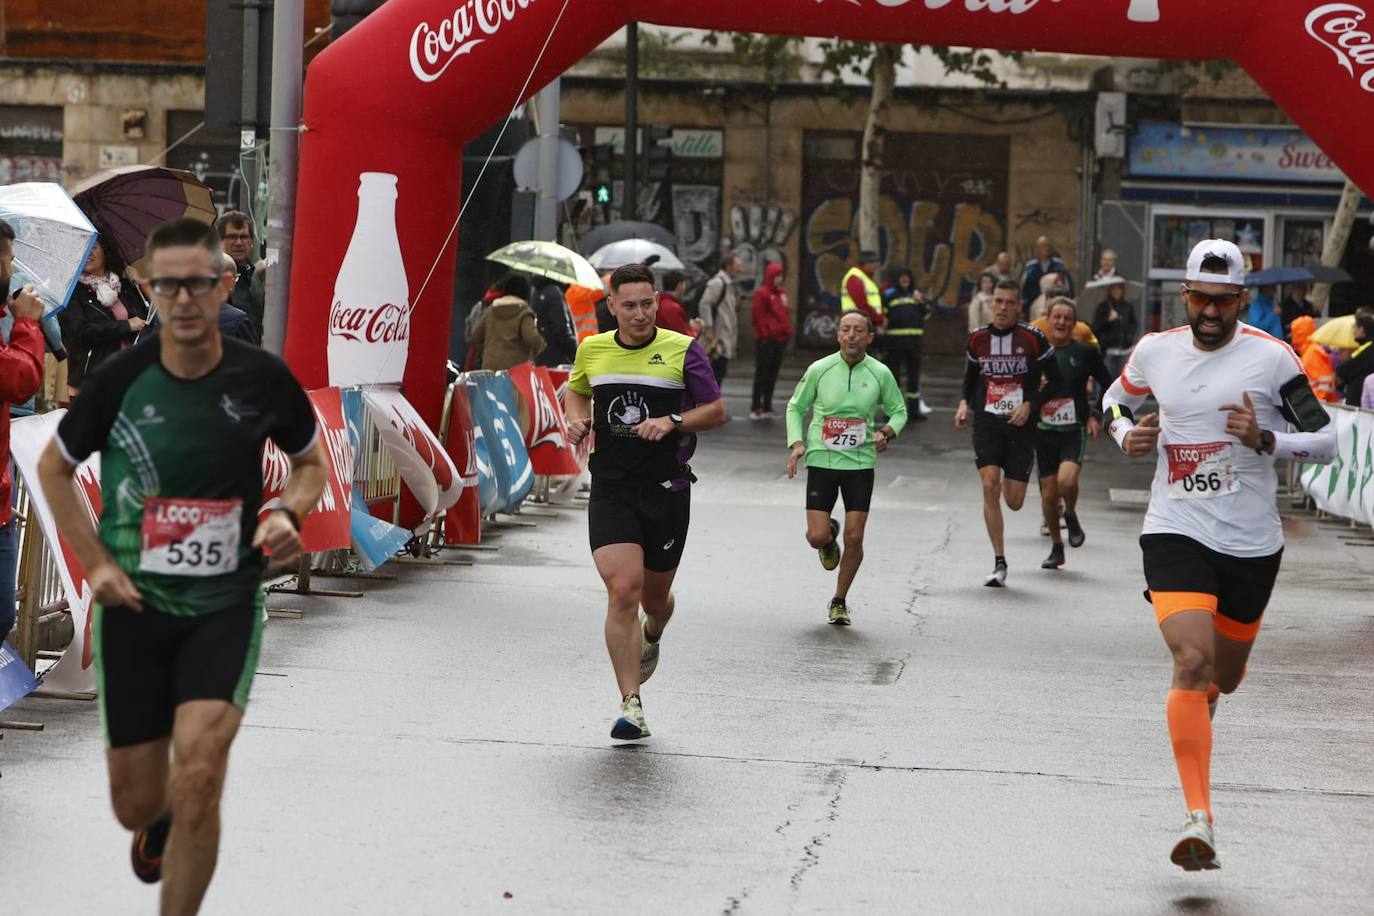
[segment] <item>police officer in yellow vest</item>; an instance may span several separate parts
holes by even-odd
[[[884,361],[901,385],[905,369],[905,382],[903,386],[909,417],[916,420],[924,420],[932,411],[921,398],[920,376],[925,324],[933,307],[914,286],[913,272],[905,267],[897,272],[893,285],[883,292],[883,307],[887,323],[884,347]]]
[[[874,278],[882,264],[878,253],[870,250],[862,250],[859,255],[859,265],[850,268],[843,278],[841,286],[841,315],[856,309],[867,315],[873,323],[877,334],[883,334],[886,320],[883,310],[881,291]]]

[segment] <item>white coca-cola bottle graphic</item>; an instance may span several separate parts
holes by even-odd
[[[327,353],[330,386],[343,386],[400,383],[406,366],[409,336],[409,289],[396,226],[397,175],[377,172],[360,173],[358,215],[353,234],[337,276],[329,318]]]

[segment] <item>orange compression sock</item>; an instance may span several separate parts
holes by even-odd
[[[1173,689],[1169,693],[1166,707],[1168,728],[1188,811],[1205,810],[1210,821],[1212,815],[1209,772],[1212,743],[1212,730],[1207,707],[1208,692]]]

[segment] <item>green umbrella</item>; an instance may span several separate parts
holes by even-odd
[[[571,249],[550,241],[529,240],[510,243],[488,255],[487,259],[507,266],[515,271],[527,273],[561,283],[578,285],[597,289],[603,286],[598,273],[586,259]]]

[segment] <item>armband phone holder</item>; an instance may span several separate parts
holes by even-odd
[[[1316,432],[1330,423],[1330,417],[1313,393],[1305,375],[1296,375],[1280,388],[1281,411],[1285,418],[1303,432]]]

